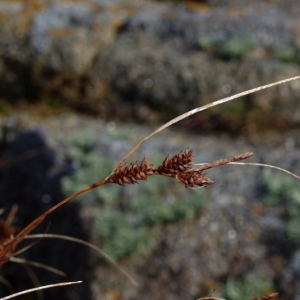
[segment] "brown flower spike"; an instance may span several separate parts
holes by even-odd
[[[192,169],[193,163],[192,158],[193,154],[193,150],[186,150],[179,153],[170,158],[168,155],[156,170],[152,164],[151,166],[145,157],[140,163],[132,163],[119,166],[106,180],[106,182],[116,183],[120,185],[137,183],[138,180],[147,180],[147,176],[152,175],[160,175],[175,178],[187,188],[193,188],[194,186],[203,187],[215,183],[203,174],[202,173],[204,170],[245,159],[249,157],[254,153],[250,152],[247,152],[241,155],[237,155],[232,157],[218,160],[198,166],[194,165]]]
[[[206,186],[214,183],[214,181],[213,181],[204,175],[198,172],[192,172],[186,173],[188,172],[185,172],[181,173],[177,173],[175,177],[180,183],[184,184],[187,189],[188,187],[193,188],[194,185],[201,187],[206,187]]]
[[[153,175],[154,173],[154,166],[149,164],[148,160],[145,158],[139,163],[131,163],[128,165],[122,165],[118,168],[107,178],[106,182],[116,183],[120,185],[124,186],[125,182],[127,184],[132,184],[137,183],[138,180],[147,180],[147,176],[149,175]]]
[[[178,173],[179,172],[183,172],[190,168],[192,164],[193,149],[189,151],[187,150],[183,152],[182,151],[178,154],[170,158],[169,159],[169,155],[167,156],[161,165],[157,168],[156,172],[159,174],[172,177]]]

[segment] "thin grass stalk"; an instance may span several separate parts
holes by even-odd
[[[33,284],[34,287],[38,287],[41,286],[41,283],[38,277],[31,266],[27,264],[22,264],[22,265],[30,279]],[[43,292],[44,291],[40,290],[38,291],[37,292],[37,299],[39,300],[43,300]],[[12,295],[14,293],[13,291]]]
[[[10,257],[9,261],[17,263],[30,265],[39,268],[44,269],[59,275],[65,277],[68,275],[66,273],[59,270],[55,268],[33,261],[32,261],[26,259],[15,257]]]
[[[6,300],[14,298],[18,296],[33,292],[50,288],[58,287],[63,286],[72,285],[82,283],[82,281],[78,281],[74,282],[65,282],[53,284],[48,285],[34,288],[22,291],[2,298],[0,298],[0,300]]]
[[[34,239],[39,238],[41,239],[46,238],[50,238],[66,240],[78,243],[86,246],[96,251],[112,264],[115,267],[124,275],[125,275],[133,285],[137,287],[139,285],[135,279],[127,272],[123,268],[119,266],[117,262],[108,255],[102,250],[91,243],[85,241],[80,239],[68,236],[55,234],[32,234],[27,236],[23,238],[26,239]]]
[[[106,181],[105,180],[101,180],[88,186],[76,192],[55,205],[30,223],[13,238],[0,252],[0,259],[4,257],[19,241],[23,239],[26,234],[27,234],[33,229],[41,222],[43,221],[46,216],[55,210],[69,201],[82,194],[106,183]]]
[[[271,164],[257,163],[248,163],[236,162],[232,162],[228,164],[238,165],[253,166],[267,167],[268,168],[276,169],[283,172],[300,180],[300,176],[297,175],[287,170],[277,166],[269,165]]]
[[[10,241],[7,244],[0,252],[0,265],[7,261],[7,257],[9,252],[13,251],[14,247],[33,229],[42,221],[43,221],[45,217],[56,209],[79,195],[84,193],[109,182],[109,180],[128,157],[133,154],[136,150],[150,138],[164,129],[182,120],[199,112],[218,105],[235,99],[258,91],[268,88],[291,81],[295,80],[300,79],[300,76],[296,76],[291,78],[290,78],[279,81],[249,90],[232,96],[221,99],[200,107],[196,108],[177,117],[171,120],[160,127],[154,131],[141,141],[127,154],[122,158],[113,170],[111,174],[107,177],[92,184],[86,187],[66,198],[48,210],[40,216],[35,219],[20,232]],[[185,182],[186,178],[182,178],[181,174],[177,174],[176,178],[187,186],[190,186],[190,183]],[[192,179],[191,184],[192,184],[193,178]]]
[[[199,112],[226,102],[239,98],[243,96],[269,88],[278,85],[291,81],[295,80],[300,79],[300,75],[293,77],[262,86],[245,91],[235,95],[231,96],[215,101],[203,106],[196,108],[185,113],[171,120],[160,127],[147,136],[141,141],[121,159],[114,169],[115,170],[126,160],[143,144],[150,138],[161,131],[170,126],[178,122]]]

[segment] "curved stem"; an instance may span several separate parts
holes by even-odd
[[[255,88],[239,93],[235,95],[224,98],[210,103],[187,112],[171,120],[163,125],[147,136],[134,147],[131,151],[126,154],[116,166],[113,171],[114,171],[130,156],[143,144],[150,138],[161,131],[170,126],[186,118],[199,112],[218,105],[235,99],[255,92],[275,86],[284,83],[295,80],[300,79],[300,75],[294,77],[282,80],[269,84]]]
[[[66,273],[59,270],[55,268],[33,261],[16,257],[10,257],[9,261],[10,260],[12,262],[24,264],[27,264],[35,267],[44,269],[59,275],[65,277],[68,275]]]
[[[78,281],[76,282],[72,282],[60,283],[48,285],[39,287],[26,290],[10,295],[2,298],[0,300],[7,300],[18,296],[32,292],[49,288],[53,288],[54,287],[70,285],[75,284],[82,283],[82,281]]]
[[[271,168],[279,170],[288,174],[289,175],[294,177],[300,180],[300,176],[297,175],[285,169],[275,166],[267,164],[261,163],[248,163],[236,162],[232,162],[228,164],[242,165],[249,166],[259,166]]]
[[[42,221],[43,221],[46,216],[55,210],[69,201],[82,194],[95,188],[107,183],[105,179],[103,179],[84,188],[78,191],[66,198],[61,201],[57,204],[52,207],[45,212],[34,220],[28,225],[11,240],[0,252],[0,258],[3,258],[7,252],[11,249],[27,234],[33,229]]]
[[[138,286],[138,283],[121,267],[117,264],[117,262],[102,250],[91,243],[85,241],[80,239],[68,236],[55,234],[31,234],[33,235],[28,235],[24,238],[26,239],[43,238],[53,238],[58,239],[67,240],[82,244],[96,251],[106,259],[113,265],[122,273],[127,277],[134,286]]]

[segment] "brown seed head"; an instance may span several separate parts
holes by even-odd
[[[177,173],[176,175],[176,179],[180,182],[185,185],[186,188],[190,187],[190,188],[194,187],[194,185],[201,187],[205,187],[206,186],[214,183],[213,181],[204,175],[198,172],[188,172],[184,173]]]
[[[122,165],[117,168],[107,179],[107,182],[116,183],[120,185],[124,186],[124,184],[132,184],[137,183],[138,180],[147,180],[147,176],[149,175],[153,175],[154,173],[154,166],[149,164],[148,160],[145,157],[140,163],[134,162],[136,163],[131,163],[128,165]]]
[[[179,153],[170,158],[167,156],[163,162],[157,169],[156,171],[158,174],[170,176],[174,177],[178,172],[183,172],[191,167],[192,163],[193,150],[188,151],[187,149],[186,151],[182,152],[182,151]]]

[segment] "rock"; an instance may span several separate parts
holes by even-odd
[[[127,104],[127,112],[139,120],[147,120],[147,115],[139,113],[141,109],[146,106],[153,112],[149,116],[156,115],[156,119],[167,120],[193,108],[223,97],[258,86],[263,82],[271,82],[297,74],[297,67],[293,65],[285,65],[266,53],[277,49],[278,45],[290,45],[294,43],[293,31],[289,30],[289,26],[297,26],[296,19],[289,19],[289,23],[285,23],[285,14],[275,9],[268,11],[237,11],[233,17],[224,9],[212,9],[202,12],[187,9],[183,6],[174,6],[158,10],[156,6],[152,11],[141,10],[135,15],[121,32],[115,42],[109,45],[95,67],[96,77],[112,86],[112,90],[116,97]],[[290,108],[295,107],[299,93],[296,82],[294,86],[286,86],[248,96],[247,103],[242,104],[241,110],[235,113],[228,109],[224,106],[216,113],[224,119],[221,125],[225,127],[227,122],[232,124],[236,114],[243,116],[253,113],[259,118],[261,110],[282,120],[291,118],[295,123],[299,122],[299,116],[291,112]],[[225,56],[225,44],[229,41],[235,41],[239,44],[249,42],[244,38],[251,37],[254,44],[239,54],[234,54],[240,50],[228,48]],[[197,50],[197,43],[206,38],[211,40],[212,45],[205,51]],[[276,126],[276,122],[269,118],[270,126]],[[240,108],[235,108],[233,103],[232,110]],[[277,95],[280,90],[282,95]],[[217,48],[223,48],[223,52]]]
[[[0,95],[5,98],[12,99],[24,98],[29,100],[33,100],[51,94],[52,89],[63,82],[78,80],[89,71],[95,58],[104,47],[113,40],[117,28],[123,21],[125,14],[114,9],[115,3],[102,1],[82,3],[80,0],[76,3],[46,1],[42,3],[38,1],[31,1],[27,3],[3,3],[0,7],[1,18],[0,22],[5,26],[1,25],[0,60],[3,67],[0,76]],[[78,91],[72,92],[78,98]]]
[[[205,189],[191,191],[200,201],[203,197],[204,205],[194,217],[190,219],[149,226],[158,229],[155,233],[156,243],[150,251],[125,257],[118,263],[123,267],[139,282],[139,287],[135,287],[113,266],[99,262],[90,254],[94,261],[93,266],[94,276],[86,281],[92,285],[93,299],[109,297],[115,299],[196,299],[211,292],[215,287],[220,293],[229,278],[244,278],[248,273],[269,282],[274,282],[274,291],[280,290],[282,299],[291,299],[299,296],[299,251],[286,232],[286,225],[289,218],[287,211],[295,200],[282,198],[278,191],[281,204],[271,205],[266,198],[277,195],[267,192],[263,182],[265,168],[238,166],[223,166],[206,171],[207,175],[214,180],[215,184]],[[57,165],[54,155],[65,156],[69,139],[81,133],[87,147],[90,142],[87,132],[95,134],[96,147],[90,155],[104,156],[108,160],[113,159],[115,163],[124,156],[137,141],[150,133],[154,129],[149,127],[110,123],[75,115],[64,115],[37,119],[23,113],[21,121],[18,115],[8,120],[0,119],[1,126],[5,124],[10,137],[14,127],[22,127],[23,133],[10,140],[6,153],[20,154],[21,150],[26,151],[29,144],[34,148],[41,147],[45,150],[37,156],[18,161],[10,168],[1,170],[1,204],[16,202],[20,204],[19,220],[24,219],[29,221],[43,210],[62,199],[58,182],[63,165]],[[253,145],[240,136],[232,138],[224,135],[215,136],[202,134],[193,135],[179,130],[167,129],[147,142],[128,163],[146,156],[152,164],[152,159],[168,154],[172,155],[186,147],[193,149],[195,154],[194,161],[200,163],[230,156],[251,149],[255,154],[250,161],[264,162],[283,167],[296,174],[300,173],[298,131],[284,133],[295,142],[294,147],[288,146],[280,132],[276,135],[268,134],[262,136],[259,145]],[[101,194],[96,194],[97,202],[90,199],[96,196],[89,194],[79,202],[73,201],[50,214],[52,221],[50,229],[57,229],[56,233],[63,231],[70,235],[83,234],[79,220],[83,220],[85,225],[93,223],[87,218],[92,218],[102,205]],[[75,250],[76,255],[82,253],[68,245],[58,249],[58,240],[44,246],[44,240],[23,255],[32,259],[39,257],[49,261],[51,266],[71,265],[78,280],[87,274],[86,269],[79,273],[87,258],[78,259],[68,253]],[[125,213],[131,213],[130,206],[135,192],[141,191],[143,186],[151,184],[150,180],[135,186],[125,186],[118,201],[117,209]],[[298,195],[297,179],[292,178],[293,185],[284,186],[285,191],[290,190],[290,195]],[[169,201],[181,202],[180,193],[187,195],[189,191],[182,186],[177,186],[176,197]],[[272,170],[269,174],[268,181],[274,185],[273,179],[281,173],[277,170]],[[108,175],[106,170],[100,167],[96,174],[96,180]],[[163,203],[168,197],[166,192],[156,194]],[[142,200],[156,193],[155,185]],[[13,274],[19,274],[14,266],[7,264]],[[24,281],[12,275],[13,279],[20,284]],[[69,293],[61,299],[67,299],[76,295]],[[287,175],[282,173],[279,182],[283,182]],[[54,299],[53,294],[45,293],[46,297]],[[113,191],[114,186],[108,186],[109,191]],[[38,227],[39,232],[43,232],[43,227]],[[43,222],[40,226],[47,226],[47,222]],[[298,197],[294,204],[298,206]],[[82,218],[78,218],[78,209]],[[74,286],[68,291],[75,291]],[[48,143],[53,150],[49,151]],[[46,276],[45,284],[49,283]],[[86,175],[80,179],[86,180]]]
[[[242,4],[235,1],[221,2],[211,0],[204,4],[156,2],[144,0],[108,1],[40,1],[32,0],[27,3],[3,1],[0,7],[0,99],[12,101],[23,99],[30,101],[54,99],[79,110],[99,115],[105,118],[133,119],[139,121],[165,121],[195,107],[226,96],[281,79],[297,75],[299,58],[300,29],[296,12],[300,10],[300,5],[294,1],[280,2],[256,1],[250,4],[246,1]],[[238,104],[233,103],[216,110],[208,116],[195,117],[188,126],[195,124],[210,128],[226,128],[234,131],[244,127],[249,131],[258,131],[267,124],[272,128],[283,128],[296,125],[300,123],[299,107],[300,84],[295,82],[249,96]]]

